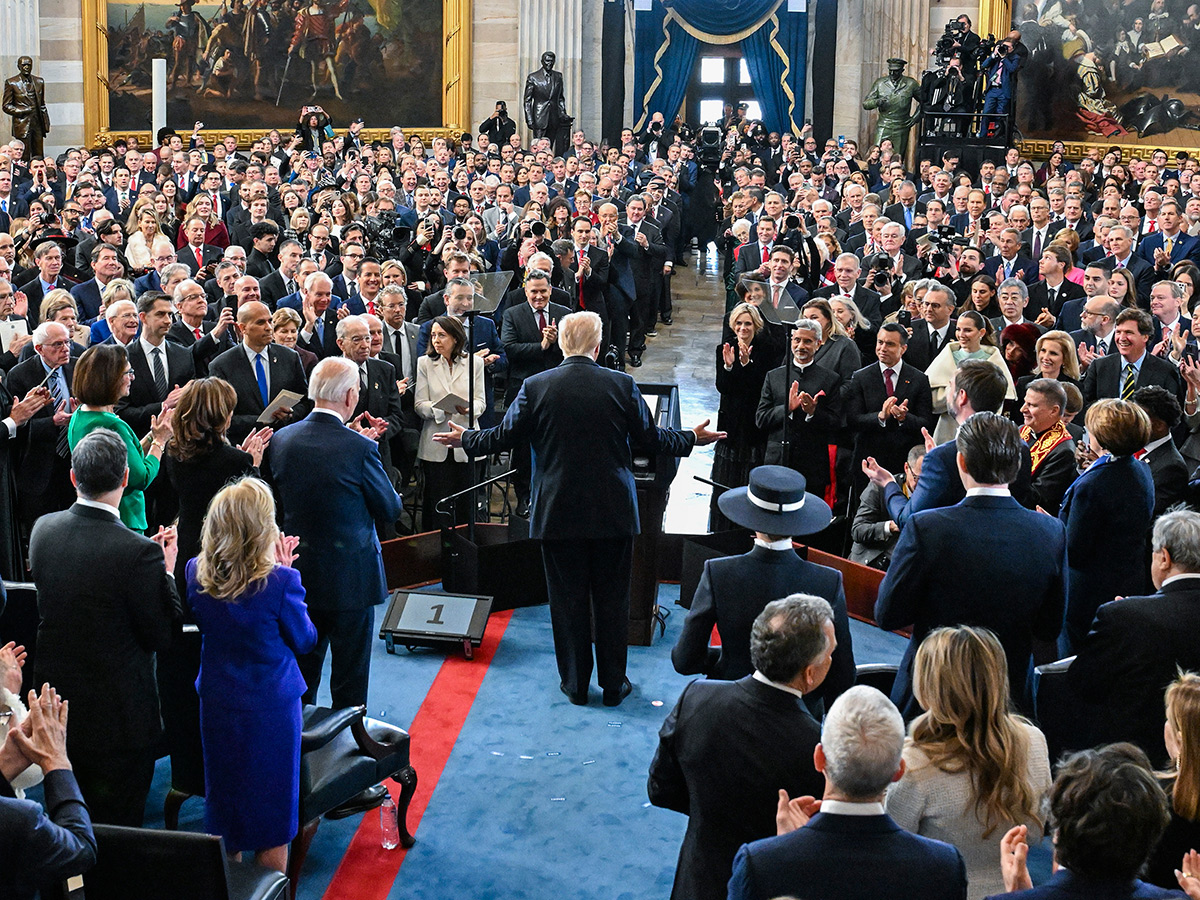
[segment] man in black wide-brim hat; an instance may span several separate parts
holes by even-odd
[[[729,520],[755,533],[755,546],[746,554],[707,561],[672,656],[673,665],[680,674],[704,674],[710,678],[736,680],[754,672],[750,656],[750,632],[755,618],[769,602],[797,593],[811,594],[826,599],[833,609],[837,644],[829,673],[820,687],[803,698],[818,721],[826,707],[854,683],[855,667],[841,572],[803,560],[792,547],[792,537],[820,532],[831,522],[831,508],[818,496],[806,492],[804,475],[783,466],[759,466],[751,471],[748,486],[728,490],[719,497],[719,509]],[[709,638],[715,624],[721,637],[721,647],[709,647]]]

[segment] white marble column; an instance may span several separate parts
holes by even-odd
[[[588,129],[582,118],[582,80],[584,33],[584,0],[520,0],[518,11],[518,41],[517,68],[519,89],[523,94],[525,77],[540,66],[542,52],[551,51],[556,54],[555,68],[563,73],[566,110],[587,130],[594,134],[599,128]],[[531,136],[525,124],[521,96],[517,96],[517,108],[509,113],[519,118],[520,132],[526,141]],[[599,56],[598,51],[595,59],[589,58],[589,69],[599,69]],[[598,92],[595,107],[599,109]]]
[[[35,60],[34,73],[43,76],[38,63],[40,55],[39,22],[39,0],[8,0],[4,5],[3,23],[0,27],[0,81],[16,74],[18,57],[30,55]],[[0,121],[0,140],[6,141],[11,138],[11,122],[8,116],[1,116]]]
[[[518,12],[515,4],[508,0],[473,0],[473,21],[471,123],[465,123],[473,132],[482,121],[493,113],[496,101],[503,100],[508,104],[510,116],[520,120],[519,110],[522,85],[518,80],[516,61],[518,54]]]

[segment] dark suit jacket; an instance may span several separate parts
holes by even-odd
[[[912,332],[904,358],[905,362],[924,372],[932,362],[935,355],[931,350],[928,324],[921,320],[914,320],[912,327]],[[947,342],[955,339],[956,325],[956,317],[951,317],[945,334],[938,348],[938,354],[944,348]]]
[[[544,349],[541,345],[542,338],[536,314],[528,302],[514,305],[505,310],[501,331],[501,339],[509,365],[505,403],[512,404],[524,380],[528,377],[555,367],[562,361],[563,355],[556,342]],[[570,313],[569,308],[551,303],[545,308],[545,317],[548,324],[557,322]]]
[[[209,367],[210,376],[220,377],[229,382],[237,393],[238,398],[229,432],[229,440],[236,445],[241,442],[250,431],[258,427],[257,419],[265,409],[254,370],[242,344],[238,344],[213,359]],[[313,406],[307,398],[307,383],[299,357],[294,351],[273,343],[267,349],[269,364],[268,380],[272,399],[285,389],[302,395],[288,420],[271,424],[276,431],[303,418]]]
[[[202,336],[198,341],[193,331],[182,321],[176,321],[168,331],[167,340],[185,348],[191,353],[197,377],[207,377],[209,370],[209,364],[214,357],[236,345],[236,337],[232,327],[227,329],[219,339],[213,336],[212,331],[216,323],[205,319],[200,326]]]
[[[1154,486],[1149,467],[1131,456],[1115,459],[1106,456],[1093,465],[1067,488],[1058,517],[1066,525],[1068,574],[1062,650],[1067,654],[1086,637],[1098,606],[1119,596],[1138,595],[1146,591],[1145,537],[1151,526],[1154,502]]]
[[[1024,707],[1025,681],[1034,637],[1050,641],[1058,635],[1063,615],[1066,534],[1062,524],[1050,517],[1024,509],[1011,497],[973,496],[951,507],[918,512],[903,528],[875,605],[875,618],[880,627],[889,631],[913,625],[913,636],[904,654],[891,696],[908,720],[920,711],[912,695],[912,666],[917,647],[927,634],[939,626],[967,624],[991,628],[1004,647],[1009,668],[1012,699]],[[954,552],[942,552],[953,545]]]
[[[823,790],[823,778],[813,769],[812,754],[820,738],[820,726],[795,696],[747,676],[735,682],[695,681],[687,686],[660,730],[658,748],[649,770],[648,795],[652,804],[688,815],[688,826],[679,855],[672,894],[673,900],[723,900],[735,853],[742,844],[775,834],[774,813],[780,787],[792,796],[817,795]]]
[[[1171,267],[1186,259],[1200,265],[1200,239],[1189,235],[1185,231],[1181,231],[1175,239],[1170,256]],[[1153,268],[1155,264],[1155,252],[1164,248],[1164,235],[1160,230],[1142,238],[1138,243],[1136,254]]]
[[[1095,880],[1082,878],[1065,869],[1060,869],[1052,875],[1047,882],[1029,889],[990,897],[984,900],[1064,900],[1078,900],[1085,897],[1091,900],[1158,900],[1162,898],[1180,898],[1181,892],[1176,889],[1165,889],[1135,879],[1132,883],[1126,882],[1113,883],[1107,882],[1099,883]]]
[[[1154,519],[1158,518],[1172,506],[1184,499],[1187,489],[1189,474],[1188,467],[1172,439],[1168,439],[1161,445],[1142,457],[1142,461],[1149,465],[1154,485],[1155,502],[1154,509]]]
[[[802,375],[793,364],[791,371],[791,381],[799,384],[799,390],[815,397],[821,390],[826,395],[818,399],[811,421],[799,406],[788,418],[789,458],[784,460],[782,443],[785,417],[785,407],[790,386],[786,384],[788,370],[784,365],[769,372],[764,383],[756,415],[756,425],[769,434],[765,458],[766,464],[788,465],[804,474],[809,492],[822,496],[831,482],[829,445],[836,443],[836,433],[842,424],[842,406],[839,375],[815,362],[809,365]]]
[[[578,263],[577,257],[573,255],[571,267],[565,270],[566,281],[565,288],[572,297],[572,308],[576,310],[585,309],[596,312],[607,320],[608,316],[603,289],[608,285],[610,264],[607,252],[597,247],[588,247],[587,254],[591,265],[590,273],[582,282],[582,306],[580,302],[580,284],[577,279]]]
[[[320,317],[323,322],[323,330],[319,336],[314,326],[310,339],[305,339],[301,330],[297,345],[313,353],[321,359],[343,355],[337,343],[336,329],[338,320],[335,307],[331,304]]]
[[[623,373],[602,368],[588,357],[572,356],[552,370],[528,376],[499,426],[463,434],[463,448],[472,456],[485,456],[529,440],[533,453],[531,538],[555,540],[625,538],[639,533],[638,508],[633,476],[631,446],[643,453],[687,456],[694,445],[693,433],[656,428],[633,378]]]
[[[850,816],[819,813],[805,826],[790,833],[753,842],[739,849],[728,889],[727,900],[765,900],[786,895],[833,900],[861,900],[872,897],[890,900],[965,900],[967,880],[965,864],[954,846],[903,831],[889,816]]]
[[[1084,401],[1084,411],[1098,399],[1120,397],[1121,383],[1125,362],[1119,353],[1113,352],[1094,361],[1085,372],[1081,388]],[[1184,403],[1185,387],[1177,369],[1173,364],[1149,353],[1149,345],[1137,374],[1135,388],[1157,385],[1166,389],[1178,398],[1181,408]]]
[[[1061,443],[1051,451],[1033,474],[1029,500],[1031,506],[1040,506],[1052,515],[1057,515],[1065,492],[1077,477],[1074,440],[1069,440]],[[1185,476],[1181,489],[1187,484]]]
[[[45,809],[35,801],[16,799],[11,787],[0,776],[0,853],[6,861],[5,896],[18,900],[32,900],[41,885],[59,884],[67,878],[84,873],[95,864],[97,847],[89,812],[73,772],[65,768],[46,773],[44,780]]]
[[[197,265],[195,254],[190,245],[186,245],[177,251],[176,258],[178,262],[188,266],[191,275],[193,278],[202,267]],[[203,244],[201,249],[204,266],[214,262],[219,262],[223,256],[223,250],[213,245]]]
[[[837,645],[830,670],[821,686],[805,698],[811,710],[818,719],[835,698],[854,683],[854,658],[840,571],[803,560],[793,550],[777,551],[755,546],[748,554],[707,561],[680,634],[671,655],[675,670],[683,675],[704,674],[709,678],[732,680],[752,674],[754,669],[750,656],[750,635],[753,622],[768,602],[800,591],[825,598],[833,608]],[[709,648],[709,640],[714,624],[722,637],[720,648]]]
[[[71,295],[75,300],[78,307],[78,318],[81,323],[88,323],[95,320],[98,316],[102,301],[100,286],[94,277],[70,288]]]
[[[26,294],[28,301],[28,312],[26,317],[31,331],[40,323],[40,307],[44,297],[42,285],[39,275],[35,274],[31,280],[21,285],[16,289]],[[60,276],[56,281],[56,287],[62,289],[69,290],[73,287],[72,283]]]
[[[359,402],[352,415],[357,416],[366,411],[373,417],[387,420],[388,432],[379,439],[380,456],[386,472],[392,467],[390,439],[399,434],[403,427],[403,414],[400,395],[396,383],[399,378],[392,363],[381,359],[367,359],[368,378],[365,391],[360,388]]]
[[[1018,254],[1013,263],[1013,272],[1024,271],[1023,281],[1030,288],[1039,281],[1039,272],[1038,263],[1028,257]],[[997,255],[988,257],[984,263],[984,273],[993,277],[999,285],[1003,275],[997,273],[1002,272],[1003,258]]]
[[[301,573],[308,607],[319,610],[363,609],[383,602],[388,593],[375,521],[393,522],[399,517],[401,503],[383,467],[377,443],[349,429],[334,416],[319,411],[304,421],[275,434],[270,445],[272,478],[282,511],[284,532],[300,538],[296,567]]]
[[[162,402],[159,398],[151,366],[140,340],[134,340],[128,347],[127,353],[134,375],[129,394],[116,404],[116,412],[140,438],[149,432],[151,417],[159,415],[162,408]],[[169,340],[164,340],[160,349],[164,350],[167,357],[165,361],[168,393],[175,387],[185,385],[197,376],[191,351]]]
[[[929,509],[953,506],[965,497],[965,490],[959,475],[956,461],[957,453],[956,440],[950,440],[936,447],[927,453],[923,461],[920,478],[911,497],[906,498],[896,484],[887,484],[884,492],[885,502],[890,515],[901,527],[918,512]],[[1010,487],[1013,496],[1023,505],[1031,509],[1031,462],[1027,447],[1022,448],[1022,465],[1017,479]]]
[[[857,371],[842,387],[842,396],[846,427],[856,433],[855,457],[858,461],[872,456],[890,472],[901,471],[912,447],[923,441],[921,429],[934,425],[931,391],[927,376],[920,370],[902,361],[894,383],[894,394],[898,402],[908,400],[908,414],[902,423],[889,416],[884,426],[879,425],[878,415],[887,397],[883,376],[878,362],[873,362]]]
[[[53,401],[37,411],[23,426],[29,438],[20,449],[20,456],[17,467],[17,483],[20,493],[34,496],[44,493],[52,477],[66,477],[69,485],[69,461],[58,457],[56,450],[60,434],[66,430],[67,425],[55,426],[53,422],[54,406]],[[45,377],[45,368],[39,356],[18,364],[7,375],[7,388],[17,397],[23,397],[32,389],[42,383]],[[63,371],[70,391],[76,359],[70,358]]]
[[[273,311],[277,309],[278,304],[281,299],[296,291],[289,291],[284,277],[279,270],[275,270],[261,279],[259,285],[262,301]]]
[[[883,320],[879,293],[859,285],[855,285],[852,298],[859,310],[871,323],[870,347],[873,352],[875,338],[875,334]],[[827,299],[841,295],[841,288],[835,283],[812,292],[814,297]]]
[[[1175,679],[1178,667],[1186,671],[1200,671],[1200,645],[1193,639],[1200,624],[1200,578],[1188,577],[1169,583],[1152,596],[1130,597],[1101,604],[1068,672],[1068,682],[1078,696],[1108,708],[1113,729],[1109,740],[1130,740],[1143,748],[1157,766],[1167,762],[1163,731],[1162,697],[1166,687]]]
[[[67,753],[75,757],[151,747],[159,738],[161,729],[154,654],[168,647],[182,610],[172,574],[165,569],[162,549],[151,540],[127,528],[110,512],[76,504],[67,510],[42,516],[33,527],[30,544],[30,561],[38,594],[39,628],[34,681],[52,683],[72,704]],[[102,572],[119,573],[119,577],[97,577]]]
[[[1154,265],[1147,262],[1135,252],[1131,252],[1126,263],[1126,267],[1135,280],[1135,289],[1139,303],[1144,308],[1148,310],[1151,288],[1157,279]],[[1115,267],[1117,261],[1110,257],[1102,257],[1100,262],[1111,270]]]
[[[1029,300],[1024,313],[1025,319],[1035,320],[1043,309],[1048,309],[1056,318],[1060,313],[1063,306],[1067,301],[1085,299],[1084,287],[1064,278],[1056,294],[1055,301],[1052,305],[1048,299],[1048,287],[1044,281],[1039,281],[1028,288]]]

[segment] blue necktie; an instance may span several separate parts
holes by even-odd
[[[912,226],[913,212],[911,208],[905,207],[905,213],[906,229],[911,230]]]
[[[261,354],[255,356],[255,365],[256,375],[260,393],[264,407],[269,405],[269,397],[266,373],[264,367]]]
[[[323,339],[324,323],[323,318],[317,318],[315,322],[315,330],[318,344],[323,345]]]

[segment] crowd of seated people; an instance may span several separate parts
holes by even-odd
[[[69,744],[57,694],[2,695],[13,716],[2,775],[13,788],[44,770],[48,813],[71,852],[25,874],[29,884],[88,862],[87,807],[96,821],[140,824],[155,754],[168,747],[176,784],[211,785],[210,828],[277,868],[296,825],[289,801],[251,810],[211,737],[221,729],[254,729],[227,711],[205,713],[206,692],[246,676],[182,632],[183,622],[236,642],[236,615],[269,586],[292,604],[266,653],[286,676],[269,711],[275,732],[294,732],[297,697],[312,698],[311,656],[333,652],[335,696],[365,693],[362,616],[312,588],[330,572],[305,566],[305,533],[275,541],[267,519],[297,520],[296,455],[333,418],[355,431],[371,467],[354,520],[376,540],[479,516],[480,510],[438,501],[480,477],[486,464],[432,440],[447,422],[494,424],[528,378],[561,362],[557,322],[581,308],[602,316],[604,362],[636,371],[660,329],[674,326],[671,279],[693,250],[717,253],[725,289],[711,299],[723,331],[712,358],[720,401],[711,529],[738,527],[722,513],[723,490],[746,490],[756,466],[779,465],[802,475],[801,495],[825,502],[855,540],[845,554],[887,571],[879,621],[917,634],[892,697],[910,726],[901,754],[875,766],[884,779],[848,786],[844,759],[820,766],[835,804],[863,802],[898,826],[957,846],[961,880],[973,898],[1022,884],[999,866],[1001,836],[1019,826],[1007,852],[1050,833],[1062,852],[1068,821],[1086,811],[1054,806],[1056,790],[1028,683],[1030,665],[1079,653],[1072,688],[1086,702],[1120,697],[1104,740],[1132,742],[1157,766],[1180,762],[1152,797],[1172,813],[1146,877],[1170,888],[1197,819],[1190,676],[1171,687],[1165,733],[1158,711],[1175,666],[1200,671],[1186,643],[1168,640],[1170,620],[1114,624],[1140,599],[1183,594],[1200,569],[1200,528],[1177,504],[1192,499],[1200,451],[1200,294],[1200,160],[1136,148],[1128,166],[1120,151],[1059,159],[1042,174],[1015,149],[968,172],[952,152],[908,170],[887,142],[860,157],[857,144],[765,133],[731,111],[721,158],[700,160],[694,135],[656,114],[648,131],[597,143],[578,131],[562,157],[547,142],[420,140],[394,128],[387,142],[366,142],[352,129],[308,150],[271,130],[249,147],[161,130],[154,148],[127,141],[28,161],[18,140],[0,150],[0,315],[15,333],[0,356],[0,575],[38,584],[44,633],[35,673],[77,708]],[[61,562],[46,548],[77,525],[122,527],[140,542],[111,546],[138,563],[147,618],[122,635],[142,680],[139,704],[104,722],[105,683],[61,624],[76,613]],[[957,591],[1023,592],[1008,621],[958,601]],[[512,450],[517,515],[530,508],[529,447]],[[820,634],[790,684],[826,684]],[[1003,552],[1015,569],[983,587],[966,578]],[[219,500],[225,529],[257,535],[233,546],[204,519]],[[478,317],[483,275],[510,276]],[[292,796],[291,763],[260,775]],[[922,544],[940,528],[965,535],[956,546]],[[828,691],[814,707],[811,734],[837,699]],[[20,675],[19,648],[7,648],[0,667]],[[969,530],[935,513],[961,504]],[[1121,766],[1150,770],[1136,751],[1120,751]],[[1169,668],[1149,679],[1138,667],[1147,656]],[[747,884],[731,849],[720,865]],[[787,529],[758,539],[786,550]],[[842,643],[845,608],[829,598]],[[1165,634],[1113,648],[1155,628]],[[423,490],[402,514],[399,497]]]

